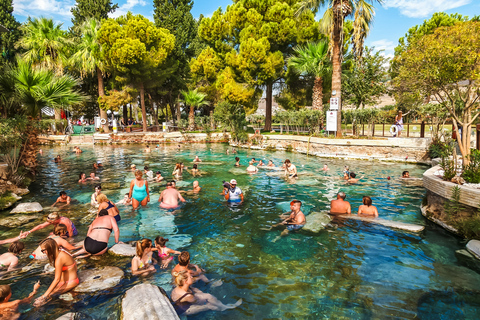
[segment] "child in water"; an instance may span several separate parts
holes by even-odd
[[[0,317],[3,319],[17,319],[20,315],[18,312],[18,308],[20,304],[24,304],[29,303],[37,292],[40,287],[40,283],[39,281],[34,284],[33,290],[28,297],[20,300],[9,301],[12,295],[12,293],[10,285],[0,285]]]
[[[158,235],[155,239],[155,246],[158,250],[158,257],[160,258],[161,262],[161,267],[162,269],[166,269],[171,261],[173,260],[173,257],[169,255],[171,254],[179,254],[182,252],[176,251],[165,246],[166,242],[170,240],[159,236]]]

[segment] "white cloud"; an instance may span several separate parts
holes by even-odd
[[[371,47],[375,47],[376,52],[377,51],[381,50],[385,50],[386,53],[389,53],[394,51],[395,46],[394,42],[386,39],[382,39],[380,40],[372,41],[370,44]]]
[[[128,1],[124,4],[120,5],[118,9],[116,9],[114,13],[110,14],[109,17],[114,18],[116,18],[123,15],[126,15],[128,11],[132,11],[132,9],[136,6],[144,6],[146,5],[146,1],[142,0],[126,0]]]
[[[444,11],[460,7],[468,4],[473,0],[386,0],[384,4],[384,8],[396,8],[404,15],[408,17],[415,18],[423,18],[429,16],[435,12]]]
[[[31,16],[35,16],[37,17],[43,15],[47,16],[58,15],[65,17],[72,17],[70,10],[75,4],[75,0],[14,0],[13,3],[14,9],[14,13],[24,17]]]

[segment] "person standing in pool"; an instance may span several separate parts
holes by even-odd
[[[301,210],[301,208],[302,202],[298,200],[294,200],[291,206],[292,210],[291,214],[288,218],[281,222],[281,224],[286,225],[286,229],[281,233],[281,236],[287,235],[289,231],[295,231],[299,230],[305,225],[306,221],[306,220],[305,216]]]
[[[67,230],[67,237],[72,237],[78,235],[78,232],[75,226],[71,220],[66,217],[61,216],[56,212],[55,212],[48,214],[47,221],[33,228],[29,231],[27,231],[28,234],[44,228],[49,226],[50,225],[56,225],[61,224],[66,226]]]
[[[167,187],[160,195],[158,202],[160,202],[160,207],[166,209],[172,209],[178,207],[179,205],[178,201],[185,202],[185,200],[181,195],[178,190],[175,189],[174,181],[172,181],[167,183]]]
[[[229,202],[243,202],[244,200],[244,196],[242,190],[238,187],[237,186],[237,182],[235,179],[231,179],[229,186],[228,184],[224,184],[224,193],[225,199]]]
[[[130,186],[129,196],[132,200],[132,206],[135,211],[140,205],[146,206],[150,199],[148,186],[148,182],[142,178],[143,174],[140,170],[135,170],[135,176],[136,178],[131,181]]]
[[[346,215],[344,214],[350,215],[351,213],[351,206],[349,202],[345,200],[347,195],[343,192],[338,192],[337,195],[337,199],[331,201],[331,205],[330,214],[333,215]]]
[[[67,195],[65,191],[61,191],[59,195],[59,196],[54,204],[52,204],[52,208],[53,207],[58,203],[64,203],[64,205],[62,207],[71,203],[71,198]]]
[[[202,162],[202,161],[198,156],[198,155],[194,157],[196,158],[192,161],[195,162]]]
[[[253,161],[250,161],[249,165],[246,169],[247,173],[256,173],[258,172],[258,168],[257,167],[253,165]]]
[[[372,205],[372,201],[371,197],[367,196],[364,196],[362,200],[363,204],[359,206],[358,213],[359,216],[367,217],[371,217],[375,218],[378,217],[378,211],[376,207]]]
[[[148,144],[144,150],[145,153],[150,153],[151,151],[150,147],[149,146]]]
[[[109,200],[105,194],[102,194],[98,196],[97,200],[99,204],[98,211],[99,212],[103,209],[107,210],[109,215],[113,217],[118,223],[121,219],[121,217],[119,213],[119,210],[115,204]]]
[[[179,178],[181,177],[183,173],[183,169],[180,163],[176,163],[176,165],[174,171],[173,170],[172,174],[175,178]]]
[[[289,159],[286,159],[284,163],[285,165],[285,176],[288,178],[298,178],[296,166],[294,164],[293,165]]]

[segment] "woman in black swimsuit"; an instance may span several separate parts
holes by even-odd
[[[102,255],[107,251],[108,247],[108,241],[112,231],[113,230],[115,237],[115,243],[119,243],[119,229],[115,219],[109,215],[107,209],[102,209],[99,213],[97,218],[93,221],[89,228],[86,238],[84,242],[83,250],[78,251],[75,255],[76,256],[87,253],[91,255]]]
[[[99,203],[98,212],[99,212],[103,209],[107,210],[109,215],[113,217],[118,223],[121,219],[121,218],[119,214],[119,210],[114,203],[113,203],[109,200],[105,194],[101,194],[97,196],[97,202]]]
[[[242,299],[240,299],[234,304],[229,304],[225,305],[212,295],[207,293],[204,293],[198,289],[189,287],[192,285],[193,281],[191,274],[186,270],[181,270],[183,271],[173,273],[174,279],[176,286],[172,291],[171,296],[173,303],[173,305],[178,315],[191,315],[205,311],[212,310],[219,311],[223,311],[227,309],[232,309],[237,307],[242,303]]]

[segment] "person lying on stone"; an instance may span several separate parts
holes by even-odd
[[[59,196],[55,202],[52,206],[53,207],[58,203],[62,203],[64,204],[58,207],[63,207],[70,204],[71,202],[71,197],[67,195],[65,191],[61,191],[59,194]]]

